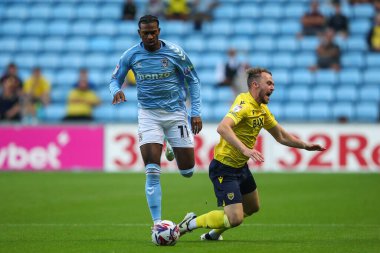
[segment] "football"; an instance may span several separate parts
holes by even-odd
[[[152,232],[152,241],[155,245],[160,246],[171,246],[175,245],[180,236],[180,234],[179,227],[173,222],[169,220],[164,220],[159,223],[155,225],[154,226]]]

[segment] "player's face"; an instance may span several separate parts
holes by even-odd
[[[149,51],[154,51],[159,49],[160,47],[159,36],[160,32],[160,28],[158,28],[158,24],[155,22],[154,22],[146,24],[142,23],[141,22],[139,31],[138,31],[144,45],[144,48]]]
[[[265,72],[261,74],[261,79],[259,82],[259,92],[258,101],[257,102],[265,104],[268,104],[270,99],[270,97],[274,90],[274,83],[271,75]]]

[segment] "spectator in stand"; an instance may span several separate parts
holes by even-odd
[[[319,9],[319,5],[318,1],[315,0],[311,2],[310,7],[310,11],[304,14],[301,20],[302,25],[303,29],[301,34],[298,35],[299,38],[302,38],[302,36],[314,36],[318,35],[324,31],[326,23],[326,19],[325,18],[322,14]]]
[[[165,6],[162,0],[149,0],[146,10],[146,13],[157,17],[159,18],[163,17],[164,13]]]
[[[240,66],[239,62],[237,58],[237,54],[236,49],[232,48],[231,48],[227,51],[228,57],[226,62],[221,62],[217,65],[216,70],[216,74],[217,86],[221,87],[222,86],[228,86],[234,89],[234,80],[236,76]]]
[[[188,4],[187,0],[167,0],[166,5],[166,10],[165,14],[167,19],[186,20],[188,20],[190,12],[189,4]]]
[[[81,69],[78,82],[74,88],[70,91],[67,102],[67,113],[63,120],[68,121],[89,121],[93,120],[92,114],[93,108],[100,104],[101,102],[97,95],[92,89],[93,85],[89,82],[88,78],[87,69]]]
[[[10,76],[4,80],[3,83],[3,90],[0,96],[0,121],[20,121],[21,119],[21,108],[19,88],[19,84],[17,78],[13,76]]]
[[[334,31],[330,29],[327,29],[324,34],[320,44],[317,48],[316,52],[317,54],[317,65],[316,65],[309,67],[310,71],[315,71],[319,69],[332,69],[336,71],[340,71],[340,49],[338,45],[334,43]]]
[[[368,46],[372,52],[380,52],[380,13],[377,13],[375,17],[375,22],[373,26],[371,28],[367,36],[367,40]]]
[[[47,105],[50,101],[50,84],[47,79],[42,76],[41,70],[39,67],[35,67],[32,72],[31,77],[27,80],[25,82],[23,86],[24,100],[23,116],[24,118],[23,120],[28,124],[37,122],[40,112],[42,112],[42,108]]]
[[[380,0],[374,0],[373,5],[374,5],[375,11],[376,13],[380,13]]]
[[[134,20],[136,15],[137,9],[137,8],[133,0],[125,0],[123,7],[123,10],[122,19],[127,20]]]
[[[22,86],[22,80],[18,75],[18,71],[17,67],[15,63],[9,63],[5,72],[1,77],[0,80],[0,90],[3,85],[4,81],[10,77],[14,77],[16,84],[17,89],[21,92]]]
[[[341,12],[341,8],[340,1],[338,0],[334,0],[333,3],[333,7],[334,5],[335,12],[328,20],[328,28],[332,29],[335,33],[336,34],[342,36],[343,38],[347,38],[348,34],[348,18]]]
[[[220,4],[217,0],[194,0],[192,6],[192,17],[194,21],[194,29],[196,30],[200,30],[202,29],[202,25],[204,21],[211,21],[213,18],[213,12],[215,8]]]

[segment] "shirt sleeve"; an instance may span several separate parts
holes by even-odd
[[[278,124],[278,123],[275,118],[273,114],[272,114],[268,108],[269,107],[265,107],[266,115],[264,121],[265,122],[263,128],[267,130],[268,130],[272,128]]]
[[[111,80],[109,84],[110,93],[115,97],[116,93],[120,91],[125,78],[126,74],[130,68],[129,63],[129,56],[128,51],[123,54],[115,68],[112,74],[112,76]]]
[[[227,113],[225,117],[228,117],[232,119],[235,123],[235,125],[236,125],[243,120],[246,115],[247,107],[246,108],[245,104],[241,104],[242,99],[238,96],[230,108],[229,112]]]

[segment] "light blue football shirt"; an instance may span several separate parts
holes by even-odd
[[[185,104],[187,92],[187,86],[190,94],[191,106],[191,116],[200,116],[201,112],[200,82],[194,67],[189,58],[182,48],[170,42],[161,39],[161,48],[153,52],[145,50],[142,42],[125,51],[120,60],[113,73],[109,86],[111,94],[114,95],[120,91],[127,72],[131,69],[134,73],[136,79],[138,106],[145,109],[163,109],[170,112],[187,109]]]

